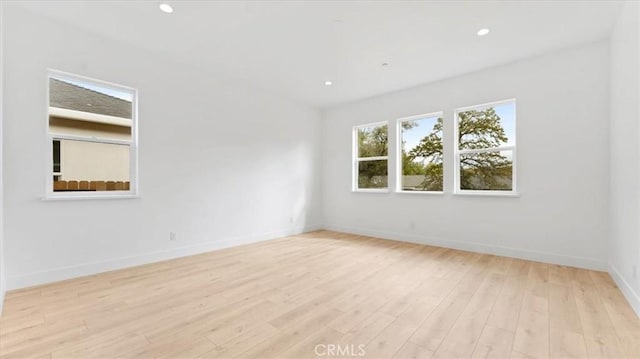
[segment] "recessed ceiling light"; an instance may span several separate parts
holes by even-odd
[[[332,85],[332,81],[325,81],[325,86],[331,86]]]
[[[479,36],[483,36],[487,35],[490,31],[491,30],[487,28],[483,28],[479,30],[478,29],[477,35]]]
[[[173,10],[172,6],[166,3],[161,3],[159,6],[160,10],[166,13],[172,13],[173,11]]]

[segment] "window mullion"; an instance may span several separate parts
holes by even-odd
[[[472,149],[458,150],[459,155],[460,154],[473,153],[483,153],[494,152],[509,151],[513,151],[515,148],[515,146],[504,146],[502,147],[489,148],[477,149]]]
[[[377,156],[375,157],[361,157],[357,158],[358,163],[359,162],[370,161],[384,160],[388,160],[388,156]]]
[[[52,133],[50,137],[54,140],[67,140],[88,142],[101,143],[113,144],[120,145],[129,145],[129,146],[133,145],[133,141],[129,140],[123,140],[103,138],[89,137],[83,136],[69,135],[65,135]]]

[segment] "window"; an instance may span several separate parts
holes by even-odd
[[[516,120],[516,105],[515,100],[510,100],[456,110],[455,143],[455,192],[459,194],[516,194],[516,132],[515,128]]]
[[[136,194],[136,162],[137,144],[136,91],[130,88],[54,71],[48,74],[48,138],[52,161],[47,166],[47,197],[92,197]]]
[[[353,173],[353,189],[360,191],[386,191],[388,187],[388,126],[386,122],[381,123],[371,124],[354,127],[353,136],[354,150]]]
[[[398,132],[399,136],[398,143],[398,170],[397,191],[404,192],[443,192],[443,122],[442,113],[434,113],[425,115],[415,116],[398,120]]]

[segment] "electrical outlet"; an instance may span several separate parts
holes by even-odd
[[[413,229],[411,230],[415,229],[415,223],[414,221],[410,221],[409,224],[410,229]]]
[[[176,233],[174,232],[170,232],[170,240],[172,241],[176,240]]]

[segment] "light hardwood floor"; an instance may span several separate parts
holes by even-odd
[[[210,358],[297,358],[349,356],[365,353],[365,358],[547,358],[599,358],[640,358],[640,321],[606,273],[461,251],[324,231],[295,236],[61,282],[8,293],[0,323],[0,357],[5,358],[139,358]]]

